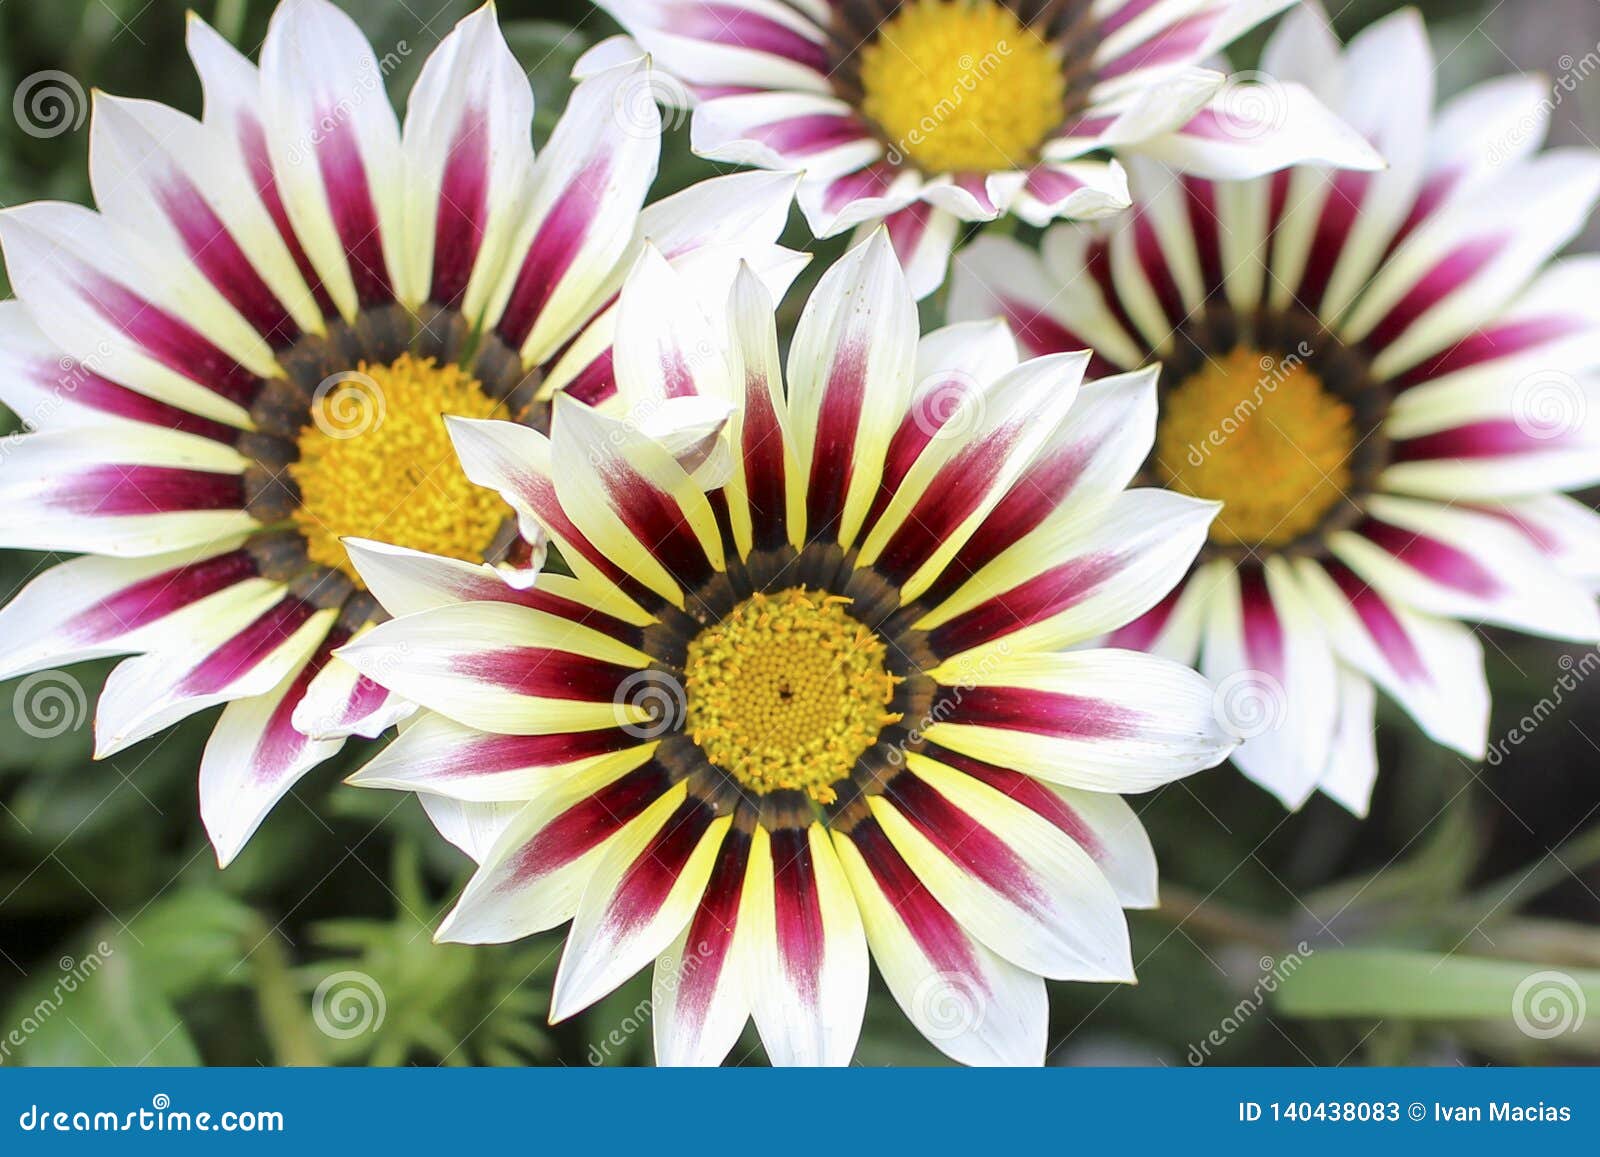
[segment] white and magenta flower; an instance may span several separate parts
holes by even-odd
[[[1208,177],[1249,178],[1299,161],[1376,169],[1379,157],[1303,87],[1255,75],[1229,76],[1206,65],[1239,35],[1290,6],[1290,0],[695,0],[598,0],[662,68],[681,82],[680,98],[695,103],[691,133],[695,150],[712,159],[806,173],[799,200],[813,230],[821,238],[885,220],[919,297],[940,285],[962,222],[990,221],[1009,212],[1039,226],[1059,217],[1092,218],[1120,211],[1129,205],[1125,173],[1108,155],[1150,155]],[[628,46],[606,41],[590,61],[618,60]]]
[[[551,392],[565,388],[597,403],[613,393],[609,351],[616,289],[647,238],[694,282],[727,285],[744,257],[784,285],[799,261],[773,243],[786,218],[793,182],[764,173],[724,177],[642,209],[656,170],[661,128],[647,75],[629,65],[581,83],[546,146],[533,156],[531,89],[487,6],[461,22],[423,66],[402,126],[384,94],[392,54],[380,60],[349,18],[324,0],[286,0],[274,14],[258,70],[196,17],[187,40],[204,88],[203,122],[150,102],[98,96],[90,139],[96,210],[64,203],[25,204],[0,213],[0,240],[17,300],[0,303],[0,397],[33,428],[0,461],[0,544],[83,555],[40,574],[0,614],[0,678],[93,657],[134,653],[109,676],[96,716],[97,755],[114,753],[205,707],[227,703],[200,767],[201,814],[225,864],[294,781],[353,734],[371,736],[411,709],[332,654],[381,615],[339,542],[356,534],[513,568],[533,568],[540,552],[519,536],[512,512],[462,477],[439,415],[445,411],[547,424]]]
[[[1037,255],[1008,239],[982,238],[958,258],[951,312],[960,317],[1006,316],[1031,352],[1090,347],[1105,371],[1163,362],[1161,421],[1146,477],[1175,490],[1223,502],[1200,563],[1181,589],[1111,640],[1192,662],[1197,652],[1246,740],[1232,758],[1245,773],[1295,808],[1318,789],[1364,815],[1376,772],[1373,732],[1374,684],[1399,702],[1431,738],[1477,760],[1485,755],[1489,697],[1479,639],[1460,619],[1589,643],[1600,637],[1593,591],[1600,576],[1600,522],[1588,507],[1559,493],[1600,482],[1600,261],[1589,255],[1550,261],[1581,229],[1600,195],[1600,155],[1586,148],[1537,152],[1543,130],[1542,86],[1534,77],[1488,82],[1434,109],[1434,64],[1421,20],[1407,11],[1367,29],[1343,52],[1315,10],[1289,17],[1266,49],[1265,67],[1324,96],[1393,161],[1381,174],[1303,168],[1248,182],[1213,182],[1160,171],[1135,171],[1136,214],[1115,231],[1056,228]]]
[[[1154,421],[1154,372],[1142,371],[1080,386],[1087,353],[1018,362],[1014,339],[997,323],[954,326],[918,339],[917,308],[883,230],[826,273],[800,319],[782,375],[771,298],[752,274],[738,278],[722,323],[702,315],[667,264],[648,252],[622,292],[616,371],[631,413],[693,395],[728,406],[718,485],[697,477],[630,422],[558,396],[551,435],[504,422],[450,419],[467,473],[543,526],[574,574],[541,573],[531,590],[391,546],[351,544],[361,574],[394,617],[340,652],[353,666],[427,708],[353,782],[423,793],[432,817],[480,866],[438,935],[453,942],[501,942],[574,921],[552,995],[556,1021],[588,1006],[654,959],[656,1053],[663,1062],[720,1062],[751,1016],[776,1063],[846,1063],[860,1034],[870,955],[905,1013],[940,1049],[965,1062],[1039,1063],[1045,1053],[1046,978],[1126,982],[1133,974],[1123,908],[1155,902],[1155,862],[1138,820],[1116,792],[1146,790],[1221,761],[1232,745],[1212,712],[1212,688],[1191,669],[1132,651],[1061,649],[1133,619],[1162,598],[1199,550],[1215,505],[1163,490],[1123,490],[1148,452]]]

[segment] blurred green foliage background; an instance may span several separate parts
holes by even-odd
[[[0,709],[0,1064],[643,1063],[651,1058],[647,975],[575,1021],[552,1029],[544,1021],[559,937],[483,949],[432,945],[429,935],[469,872],[467,860],[437,837],[412,798],[340,786],[361,750],[313,772],[269,819],[233,868],[219,874],[197,819],[195,772],[213,712],[105,762],[92,761],[89,717],[109,662],[72,669],[90,704],[61,735],[38,738]],[[1600,679],[1570,695],[1499,767],[1472,766],[1428,743],[1393,710],[1382,716],[1378,796],[1365,824],[1319,798],[1294,817],[1226,767],[1136,800],[1161,856],[1165,907],[1132,916],[1139,987],[1052,985],[1052,1063],[1248,1064],[1535,1063],[1600,1059]],[[182,0],[0,0],[0,98],[38,70],[61,70],[90,88],[164,101],[197,114],[200,90],[182,50]],[[1600,43],[1600,5],[1591,0],[1541,0],[1537,5],[1439,0],[1421,5],[1432,20],[1443,92],[1513,69],[1559,72],[1559,57]],[[561,108],[576,55],[612,28],[582,0],[507,0],[499,6],[510,42],[534,80],[541,139]],[[87,202],[87,123],[41,139],[0,114],[0,206],[45,197]],[[1547,696],[1579,652],[1490,632],[1487,637],[1498,736]],[[342,0],[380,48],[405,40],[411,48],[391,83],[399,102],[431,46],[470,7],[464,0]],[[1537,970],[1558,971],[1590,1015],[1582,1025],[1528,1033],[1512,1015],[1512,989]],[[865,1064],[942,1063],[877,987],[858,1059]],[[200,13],[253,56],[271,11],[270,0],[201,0]],[[1562,106],[1556,138],[1580,143],[1600,134],[1600,84]],[[680,128],[665,146],[661,186],[674,189],[704,174]],[[0,597],[8,598],[49,559],[0,551]],[[1384,0],[1353,0],[1336,14],[1346,36],[1397,6]],[[734,1058],[762,1059],[752,1032]],[[1259,35],[1238,56],[1248,66]],[[15,423],[0,409],[0,434]],[[0,683],[0,705],[17,691]]]

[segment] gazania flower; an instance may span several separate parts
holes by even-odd
[[[1132,979],[1123,907],[1154,902],[1154,860],[1135,817],[1114,792],[1145,790],[1220,761],[1232,744],[1213,717],[1211,688],[1191,669],[1130,651],[1059,651],[1153,606],[1200,547],[1213,507],[1167,491],[1122,491],[1148,449],[1154,400],[1148,371],[1078,388],[1088,355],[1059,355],[1017,365],[1014,341],[998,324],[955,326],[918,341],[915,303],[882,231],[827,272],[797,325],[782,387],[771,299],[753,276],[740,276],[727,309],[728,356],[664,263],[647,257],[623,291],[615,357],[621,393],[640,409],[687,391],[732,402],[722,483],[709,491],[630,423],[558,396],[551,436],[499,421],[450,420],[467,472],[544,526],[575,575],[542,574],[530,591],[390,547],[351,547],[372,589],[397,616],[341,651],[354,666],[428,708],[354,782],[424,792],[448,802],[432,812],[481,865],[438,935],[450,941],[502,941],[574,921],[553,993],[553,1019],[571,1016],[656,958],[654,1032],[661,1061],[717,1063],[752,1016],[775,1063],[845,1063],[854,1051],[866,995],[868,950],[904,1011],[939,1048],[964,1061],[1040,1062],[1045,1049],[1045,977],[1108,981]]]
[[[663,69],[682,82],[675,95],[696,102],[691,136],[696,151],[716,160],[806,172],[799,201],[815,234],[824,237],[885,220],[919,297],[939,286],[962,222],[986,221],[1011,212],[1038,226],[1060,216],[1093,218],[1128,207],[1125,173],[1103,154],[1150,154],[1212,177],[1251,177],[1300,161],[1376,169],[1378,156],[1302,87],[1225,75],[1201,66],[1241,34],[1290,5],[1293,0],[1105,0],[599,0]],[[606,41],[591,60],[615,60],[624,47]]]
[[[13,547],[84,554],[37,577],[0,615],[0,677],[99,656],[138,652],[112,672],[98,706],[97,755],[114,753],[209,705],[227,703],[200,767],[201,811],[221,862],[231,860],[277,798],[351,734],[373,735],[409,709],[331,654],[381,614],[338,542],[351,533],[512,567],[538,562],[506,508],[461,476],[439,416],[443,411],[545,423],[550,390],[567,386],[596,401],[610,392],[611,296],[647,235],[694,279],[729,282],[742,254],[781,280],[789,255],[771,245],[785,218],[790,185],[769,177],[709,182],[640,212],[656,167],[660,126],[644,73],[617,68],[583,83],[537,161],[531,148],[531,90],[487,7],[461,22],[423,66],[402,130],[382,89],[386,70],[350,19],[324,0],[288,0],[274,14],[258,71],[200,20],[190,20],[188,45],[204,86],[205,122],[149,102],[98,97],[90,138],[97,211],[58,202],[23,205],[0,214],[0,240],[18,300],[0,304],[0,397],[33,428],[0,461],[0,543]]]
[[[1266,67],[1348,101],[1343,111],[1394,163],[1380,175],[1301,169],[1253,182],[1217,183],[1153,172],[1136,174],[1137,214],[1111,236],[1061,228],[1046,236],[1041,259],[1010,240],[982,239],[959,258],[951,308],[958,317],[1008,316],[1030,351],[1092,347],[1106,369],[1163,362],[1160,426],[1146,476],[1174,490],[1222,502],[1201,562],[1179,592],[1111,639],[1190,662],[1199,651],[1245,741],[1233,760],[1291,808],[1317,789],[1364,814],[1376,769],[1373,735],[1374,684],[1396,699],[1431,737],[1473,759],[1484,757],[1489,704],[1479,641],[1460,619],[1586,642],[1600,637],[1592,589],[1600,571],[1600,524],[1588,508],[1556,492],[1600,481],[1600,314],[1593,257],[1546,262],[1582,228],[1600,191],[1600,157],[1590,150],[1536,152],[1542,88],[1534,78],[1489,82],[1432,111],[1434,66],[1421,20],[1405,12],[1368,29],[1342,54],[1319,15],[1308,11],[1289,20],[1267,49]]]

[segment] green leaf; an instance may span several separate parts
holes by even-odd
[[[1397,1018],[1443,1020],[1492,1019],[1514,1021],[1533,1040],[1558,1035],[1549,1028],[1600,1035],[1600,1023],[1586,1020],[1590,1005],[1600,1011],[1600,969],[1552,969],[1543,964],[1383,949],[1322,950],[1306,958],[1297,970],[1284,978],[1275,998],[1276,1009],[1288,1015],[1310,1018]]]
[[[7,1017],[12,1027],[1,1045],[9,1061],[34,1066],[122,1066],[197,1065],[201,1059],[180,1018],[133,956],[105,943],[79,961],[64,959],[61,973],[37,976],[17,997]]]

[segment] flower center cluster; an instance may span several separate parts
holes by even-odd
[[[340,541],[343,536],[372,538],[412,549],[481,562],[508,512],[495,493],[472,485],[462,473],[442,418],[446,414],[478,418],[499,416],[500,408],[462,368],[405,355],[388,365],[359,364],[356,370],[328,379],[313,398],[311,419],[298,436],[299,459],[288,468],[300,491],[300,505],[292,517],[314,562],[342,571],[361,585]]]
[[[772,594],[757,593],[736,606],[725,618],[701,632],[688,646],[685,664],[686,730],[710,763],[728,772],[742,785],[760,794],[785,789],[804,791],[820,804],[834,802],[833,784],[849,775],[858,758],[874,744],[881,729],[900,718],[889,710],[897,680],[885,666],[887,647],[882,638],[847,613],[848,598],[795,588]]]
[[[876,123],[891,143],[891,159],[897,153],[930,173],[1016,169],[1033,163],[1043,140],[1061,123],[1067,83],[1058,53],[1022,23],[1014,11],[995,0],[909,0],[884,25],[858,56],[862,112]]]
[[[1247,347],[1210,359],[1167,396],[1156,441],[1156,464],[1164,482],[1172,489],[1225,504],[1209,534],[1213,542],[1230,546],[1283,546],[1315,528],[1351,488],[1350,460],[1357,442],[1351,407],[1327,390],[1318,376],[1292,355],[1279,359]]]

